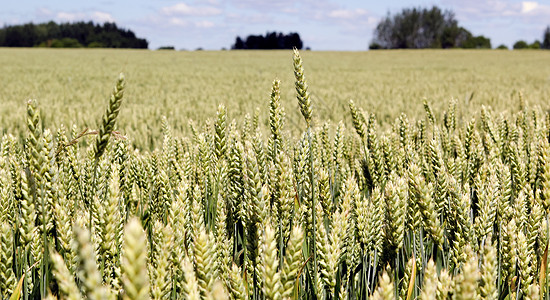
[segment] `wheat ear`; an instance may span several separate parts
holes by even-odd
[[[103,155],[104,152],[116,123],[116,119],[119,113],[122,100],[124,92],[125,84],[125,79],[123,74],[121,73],[118,78],[112,93],[109,100],[109,104],[102,119],[94,146],[94,156],[96,160]]]
[[[127,300],[142,300],[149,299],[149,280],[146,266],[147,264],[147,239],[139,220],[135,217],[130,219],[125,227],[124,238],[122,264],[124,294],[123,298]]]
[[[297,97],[299,104],[301,112],[305,120],[308,128],[311,124],[312,112],[311,104],[310,95],[308,91],[308,85],[304,75],[304,69],[302,63],[302,59],[298,51],[295,47],[294,52],[293,61],[294,63],[295,85],[297,93]]]

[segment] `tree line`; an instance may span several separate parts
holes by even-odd
[[[550,26],[547,26],[545,30],[544,30],[542,42],[539,40],[535,40],[534,42],[530,44],[524,40],[520,40],[515,43],[514,42],[513,49],[550,49]]]
[[[434,5],[432,8],[406,8],[395,14],[389,14],[379,22],[374,30],[369,49],[412,49],[435,48],[492,48],[491,40],[483,35],[476,36],[459,24],[451,10],[443,10]],[[133,31],[120,28],[114,23],[95,24],[92,22],[58,23],[52,22],[37,24],[30,23],[19,25],[5,26],[0,29],[0,47],[93,47],[116,48],[148,48],[148,40],[141,38],[137,38]],[[268,32],[264,35],[250,35],[245,38],[237,37],[231,49],[303,49],[303,42],[298,33],[292,32],[288,34],[273,32]],[[531,43],[522,40],[518,41],[513,45],[513,49],[550,49],[550,25],[543,32],[542,41],[536,40]],[[500,45],[496,49],[507,49],[507,45]],[[172,47],[160,47],[165,50]]]
[[[140,48],[144,49],[148,48],[148,40],[136,37],[135,33],[130,30],[120,28],[114,23],[107,22],[103,24],[94,24],[93,22],[57,23],[50,21],[51,22],[38,24],[29,23],[21,25],[5,26],[0,29],[0,47],[52,47],[63,48],[86,47],[119,48]]]
[[[265,50],[270,49],[294,49],[292,48],[302,49],[303,43],[298,33],[292,33],[286,34],[274,32],[267,32],[265,36],[259,35],[250,35],[245,39],[237,36],[235,43],[231,47],[231,49],[261,49]]]

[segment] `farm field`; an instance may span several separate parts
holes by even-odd
[[[214,115],[219,103],[227,105],[229,119],[235,118],[241,125],[245,114],[254,115],[256,108],[260,108],[261,120],[266,130],[267,106],[272,81],[277,78],[281,80],[281,102],[287,114],[287,129],[298,134],[302,129],[294,93],[294,81],[289,51],[199,51],[191,52],[73,49],[63,50],[41,49],[0,49],[0,104],[0,129],[19,135],[25,132],[23,118],[26,99],[38,99],[45,124],[54,127],[62,123],[66,126],[94,127],[101,113],[113,76],[121,72],[125,73],[128,84],[125,103],[118,124],[139,148],[152,149],[160,140],[161,116],[166,116],[177,133],[189,133],[188,120],[192,119],[200,123]],[[350,121],[346,102],[352,99],[367,111],[376,113],[378,122],[383,125],[389,125],[403,112],[412,118],[423,113],[422,100],[427,98],[435,113],[440,114],[447,106],[450,99],[457,99],[459,117],[479,110],[482,104],[490,106],[497,112],[513,110],[520,90],[530,105],[542,105],[548,103],[550,78],[550,54],[544,51],[477,51],[455,50],[420,50],[416,51],[327,52],[302,52],[308,67],[308,79],[316,118],[336,123],[341,120]]]
[[[401,299],[549,299],[548,248],[550,237],[550,57],[546,51],[376,51],[363,53],[276,51],[254,52],[176,52],[150,51],[0,49],[0,128],[0,298],[21,299]]]

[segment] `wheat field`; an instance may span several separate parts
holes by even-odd
[[[543,51],[397,51],[368,53],[262,52],[147,52],[143,51],[2,49],[1,64],[2,137],[0,144],[0,298],[7,299],[403,299],[550,299],[548,272],[550,188],[550,115],[548,109],[549,56]],[[85,63],[77,63],[75,58],[84,56]]]
[[[25,104],[28,99],[39,99],[41,107],[42,119],[47,127],[56,128],[61,126],[95,127],[103,111],[104,99],[108,96],[113,77],[123,72],[128,83],[126,98],[118,124],[138,148],[150,150],[159,147],[162,139],[160,117],[166,116],[175,130],[183,135],[190,134],[188,120],[192,119],[200,124],[213,117],[219,104],[226,104],[229,118],[234,119],[241,125],[247,113],[253,118],[258,108],[263,130],[267,128],[269,93],[273,79],[281,80],[281,102],[286,112],[286,129],[298,136],[303,129],[294,91],[294,76],[288,51],[197,51],[191,52],[90,49],[14,49],[2,48],[0,52],[0,110],[0,130],[22,138],[27,133],[24,124]],[[423,113],[422,100],[428,100],[436,114],[441,115],[451,99],[456,99],[459,117],[480,111],[482,105],[490,106],[496,111],[510,113],[517,109],[518,92],[522,92],[530,105],[544,105],[550,97],[547,87],[550,83],[550,54],[544,51],[480,51],[458,50],[420,50],[416,51],[326,52],[301,52],[308,65],[308,78],[316,116],[321,121],[330,120],[335,124],[342,120],[349,124],[350,120],[347,104],[350,99],[367,111],[376,113],[378,122],[386,130],[403,111],[414,118]]]

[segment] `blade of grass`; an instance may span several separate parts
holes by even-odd
[[[544,253],[542,257],[541,265],[540,269],[539,278],[540,291],[541,297],[542,299],[545,292],[546,285],[547,267],[548,248],[548,244],[547,242],[546,247]]]
[[[408,286],[407,296],[406,300],[411,300],[411,298],[414,288],[416,277],[416,260],[414,254],[414,252],[412,257],[413,261],[413,265],[412,268],[411,275]]]

